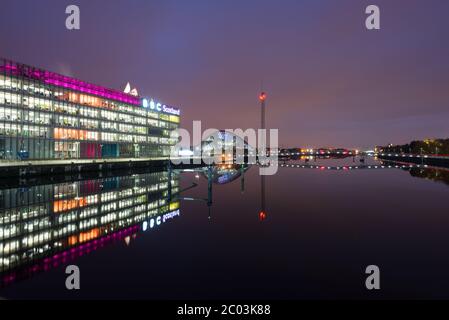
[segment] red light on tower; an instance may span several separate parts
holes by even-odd
[[[262,102],[266,100],[266,96],[267,97],[265,92],[262,92],[259,97],[260,101]]]
[[[264,221],[267,217],[266,213],[263,211],[262,210],[259,214],[259,219],[260,221]]]

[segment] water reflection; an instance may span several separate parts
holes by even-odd
[[[286,162],[281,169],[282,181],[277,185],[277,189],[287,188],[276,196],[276,188],[271,189],[269,207],[266,200],[267,186],[273,186],[274,177],[258,176],[253,180],[248,166],[231,165],[199,168],[187,170],[170,167],[164,171],[56,182],[34,180],[32,186],[27,187],[28,182],[14,185],[11,180],[9,185],[0,186],[0,280],[2,286],[53,268],[66,265],[80,257],[96,250],[118,242],[129,244],[142,232],[154,229],[180,216],[181,201],[197,201],[204,204],[210,220],[213,209],[222,222],[232,215],[222,214],[229,202],[233,202],[240,193],[245,195],[242,200],[255,199],[254,206],[238,207],[241,211],[251,212],[251,222],[265,221],[260,229],[269,232],[267,228],[282,230],[277,234],[281,237],[293,222],[296,215],[292,205],[286,206],[297,190],[288,190],[290,184],[300,188],[304,207],[316,208],[315,192],[323,190],[323,184],[307,193],[307,186],[328,171],[341,171],[329,175],[341,177],[336,188],[324,193],[323,197],[332,197],[339,187],[347,183],[351,172],[362,170],[380,171],[395,170],[408,171],[411,176],[449,184],[449,170],[444,168],[432,168],[416,165],[369,161],[365,164],[343,163],[333,164],[324,160],[315,164]],[[226,206],[217,206],[226,184],[233,184],[237,193],[225,198]],[[286,183],[300,169],[312,169],[297,176],[300,184]],[[207,191],[197,187],[201,184],[200,179],[207,183]],[[195,197],[186,197],[189,189],[195,189]],[[285,225],[278,222],[281,216],[287,217]],[[245,216],[239,215],[245,225],[250,225]],[[222,234],[220,240],[227,244],[229,239]],[[342,208],[338,201],[335,210]],[[182,189],[181,176],[186,186]],[[185,174],[186,170],[192,172],[191,176]],[[306,220],[314,215],[304,215]],[[174,236],[182,232],[180,227]],[[248,183],[254,187],[246,189]],[[184,223],[181,229],[189,227]],[[206,220],[205,214],[199,219]],[[290,254],[279,258],[286,259]],[[214,191],[216,204],[214,209]]]
[[[391,167],[400,168],[403,170],[408,171],[412,177],[420,178],[437,182],[443,183],[449,186],[449,168],[441,167],[430,167],[426,165],[408,164],[396,162],[388,161],[381,161],[381,165],[391,168]]]
[[[245,194],[245,173],[249,170],[250,166],[248,165],[233,165],[225,164],[227,165],[212,166],[196,169],[195,172],[201,172],[208,182],[208,186],[207,199],[197,198],[189,198],[181,197],[180,200],[186,200],[195,201],[197,200],[206,202],[208,207],[209,219],[211,219],[211,208],[213,203],[212,199],[213,193],[213,184],[222,185],[229,184],[239,179],[240,181],[240,188],[241,194]],[[262,175],[260,177],[260,210],[258,214],[259,220],[262,221],[267,218],[266,205],[266,176]],[[196,184],[192,185],[196,187]]]
[[[432,181],[439,182],[443,183],[449,186],[449,169],[425,168],[427,169],[417,168],[411,168],[410,171],[411,176],[419,178],[427,179]]]
[[[183,171],[170,167],[165,171],[56,183],[47,183],[34,180],[31,187],[4,185],[0,192],[0,262],[1,286],[22,278],[65,264],[79,257],[117,241],[124,241],[128,244],[141,231],[152,229],[179,215],[180,200],[197,200],[204,201],[209,209],[209,219],[213,202],[213,184],[221,185],[232,182],[243,176],[249,166],[218,166],[195,169],[208,180],[208,189],[207,196],[203,198],[185,198],[181,193],[197,186],[195,182],[190,186],[180,191],[179,178]],[[242,179],[242,193],[244,190],[244,179]]]
[[[266,176],[262,175],[260,176],[261,182],[261,190],[260,194],[261,200],[261,208],[259,214],[259,219],[260,221],[264,221],[267,217],[266,206],[266,185],[265,187],[266,181]]]
[[[240,177],[244,177],[244,173],[249,169],[249,165],[235,165],[227,164],[225,165],[212,166],[200,169],[205,177],[212,180],[213,183],[221,185],[230,183],[240,178]]]
[[[348,171],[370,170],[370,171],[377,170],[385,170],[398,169],[408,171],[411,176],[444,183],[449,185],[449,168],[441,167],[431,167],[427,165],[421,165],[409,163],[404,163],[388,161],[379,161],[372,164],[348,165],[334,165],[327,163],[314,164],[312,165],[305,163],[286,162],[279,165],[281,168],[300,169],[308,169],[320,171]]]
[[[105,246],[110,243],[123,240],[128,243],[135,237],[137,232],[154,228],[179,215],[179,200],[173,198],[179,191],[179,173],[168,171],[103,178],[53,184],[44,184],[27,187],[3,188],[0,192],[0,264],[1,284],[4,285],[14,281],[68,262]]]
[[[195,178],[199,180],[200,174],[207,180],[207,198],[201,198],[183,197],[181,196],[177,199],[188,201],[202,201],[206,203],[208,208],[208,218],[211,219],[211,209],[213,202],[213,185],[223,185],[231,183],[236,180],[240,178],[241,184],[241,193],[243,194],[245,190],[245,172],[251,167],[247,165],[226,164],[224,165],[201,167],[195,169],[185,170],[177,170],[178,173],[189,171],[195,171]],[[180,193],[188,190],[197,186],[197,183],[192,183],[192,185],[180,191]]]

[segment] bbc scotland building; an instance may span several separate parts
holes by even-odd
[[[101,160],[103,164],[111,162],[163,160],[169,158],[172,147],[177,143],[177,139],[171,138],[171,132],[179,128],[180,118],[180,109],[163,104],[152,98],[140,97],[95,85],[49,71],[0,58],[0,167],[19,165],[25,162],[30,166],[43,165],[86,164]]]

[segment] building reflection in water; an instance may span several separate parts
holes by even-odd
[[[179,200],[171,197],[179,193],[179,173],[169,171],[157,172],[53,184],[44,184],[23,188],[1,188],[0,196],[0,285],[5,285],[14,281],[71,261],[117,240],[124,240],[127,244],[140,231],[145,231],[154,228],[179,215]]]
[[[199,200],[205,203],[210,211],[213,204],[213,185],[222,185],[234,182],[240,178],[240,191],[245,193],[245,175],[250,166],[227,165],[194,169],[196,177],[202,174],[207,180],[207,198],[189,198],[181,196],[183,192],[196,186],[196,183],[184,190],[180,189],[179,176],[184,171],[170,168],[165,171],[66,182],[54,183],[45,182],[28,187],[12,186],[0,186],[0,287],[20,279],[61,265],[65,265],[79,257],[117,241],[125,241],[128,245],[139,232],[152,230],[180,215],[180,200]],[[449,169],[413,167],[397,167],[409,171],[412,176],[442,182],[449,185]],[[266,201],[266,176],[260,176],[260,210],[257,218],[262,221],[267,220]]]
[[[352,171],[368,170],[372,171],[379,170],[401,170],[409,172],[411,176],[442,183],[449,185],[449,167],[433,167],[433,166],[395,161],[387,161],[379,161],[374,164],[368,165],[364,164],[360,165],[349,165],[329,166],[323,165],[325,164],[315,165],[302,164],[287,162],[280,163],[280,168],[293,169],[301,169],[325,171],[339,171],[348,173]],[[263,177],[261,177],[262,182],[261,185],[263,191],[264,187]]]
[[[398,168],[409,172],[412,177],[420,178],[436,182],[440,182],[449,185],[449,167],[432,167],[427,165],[423,165],[407,163],[391,161],[381,161],[381,165],[391,167],[392,165]]]
[[[199,198],[183,197],[179,197],[180,200],[195,201],[200,201],[205,202],[208,208],[208,218],[211,219],[211,208],[213,204],[213,185],[223,185],[231,183],[235,181],[240,178],[241,182],[241,193],[243,194],[245,190],[245,172],[249,169],[249,165],[226,164],[222,164],[224,165],[210,166],[195,169],[195,178],[199,179],[200,172],[207,180],[207,198]],[[198,186],[194,182],[193,185],[181,191],[185,191],[192,188]]]
[[[211,179],[211,182],[215,184],[222,185],[230,183],[242,177],[249,168],[248,165],[224,164],[226,165],[209,166],[209,167],[202,168],[203,174],[206,178]]]
[[[241,184],[241,193],[243,194],[245,190],[245,173],[250,167],[246,165],[224,165],[222,166],[218,166],[208,169],[208,192],[209,196],[208,207],[212,204],[211,198],[212,194],[212,182],[220,185],[230,183],[240,178]],[[262,221],[266,220],[267,216],[266,207],[266,176],[260,174],[260,210],[258,216],[259,220]]]

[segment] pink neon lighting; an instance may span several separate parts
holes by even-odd
[[[73,90],[93,95],[99,96],[104,98],[118,101],[137,106],[141,106],[141,102],[139,97],[135,97],[125,93],[88,83],[83,81],[47,71],[41,70],[28,66],[20,64],[14,65],[8,63],[4,66],[0,67],[0,71],[4,70],[9,74],[24,76],[42,81],[48,84]]]
[[[2,279],[4,285],[8,285],[20,278],[32,276],[32,275],[41,271],[48,271],[51,267],[55,268],[64,263],[75,260],[75,259],[98,249],[108,244],[125,238],[126,237],[137,233],[140,229],[139,225],[135,225],[102,237],[101,239],[101,244],[98,243],[98,239],[92,240],[86,244],[68,249],[60,253],[57,253],[50,257],[44,258],[39,262],[20,271],[14,271],[3,276]],[[2,284],[0,281],[0,288]],[[69,251],[71,255],[68,255]]]

